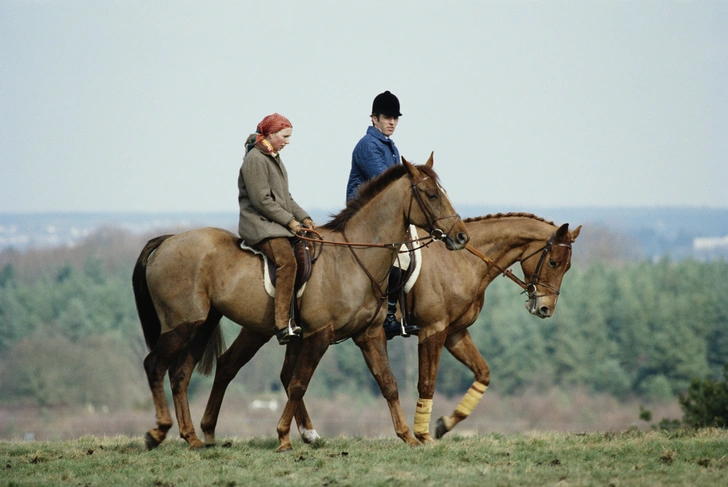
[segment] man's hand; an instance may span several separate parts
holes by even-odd
[[[310,218],[308,217],[303,220],[303,226],[310,229],[314,229],[315,228],[315,224],[313,220]]]

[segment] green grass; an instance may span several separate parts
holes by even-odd
[[[0,486],[63,485],[86,486],[139,486],[162,487],[187,486],[357,486],[361,485],[384,486],[517,486],[521,485],[606,486],[726,485],[728,474],[728,431],[715,429],[581,434],[545,433],[506,435],[496,434],[468,437],[446,437],[435,444],[412,449],[394,438],[333,438],[311,446],[295,440],[293,452],[275,453],[276,438],[225,439],[215,448],[190,451],[185,443],[177,439],[166,441],[154,451],[146,451],[141,438],[121,437],[84,437],[70,441],[48,442],[0,442]]]

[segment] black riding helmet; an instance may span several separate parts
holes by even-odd
[[[380,114],[392,117],[398,117],[403,115],[400,112],[400,105],[397,97],[389,91],[386,91],[376,96],[373,102],[372,109],[372,115],[378,115]]]

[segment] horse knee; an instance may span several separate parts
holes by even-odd
[[[307,386],[299,382],[290,382],[288,389],[288,394],[290,399],[300,399],[304,396],[307,389]]]

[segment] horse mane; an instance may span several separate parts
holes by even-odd
[[[473,217],[464,219],[464,223],[470,222],[474,222],[484,220],[494,219],[509,218],[515,218],[517,217],[533,219],[539,221],[549,224],[553,226],[557,226],[553,221],[549,221],[537,216],[533,214],[521,212],[511,212],[505,213],[490,214],[483,216]]]
[[[397,164],[390,167],[377,177],[373,178],[361,185],[355,197],[348,201],[346,207],[340,212],[332,218],[333,219],[321,227],[325,229],[339,232],[343,231],[346,224],[359,210],[391,184],[404,176],[407,172],[404,164]],[[439,181],[437,174],[429,167],[425,165],[417,165],[416,167],[420,172],[436,181]]]

